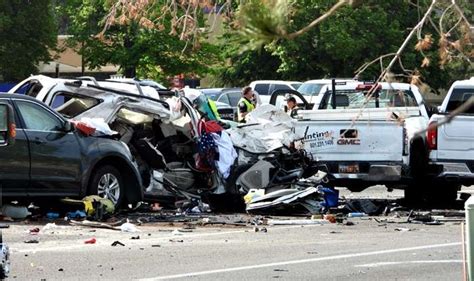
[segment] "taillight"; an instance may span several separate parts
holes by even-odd
[[[433,122],[429,124],[429,127],[427,133],[427,144],[429,149],[432,150],[436,150],[437,148],[437,122]]]
[[[365,84],[359,84],[356,86],[356,90],[361,91],[367,91],[371,89],[372,87],[376,88],[373,90],[378,90],[382,88],[382,85],[378,84],[369,84],[363,83]]]

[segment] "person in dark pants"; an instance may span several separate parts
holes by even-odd
[[[241,123],[245,123],[245,116],[253,110],[255,109],[255,105],[253,102],[254,98],[254,94],[252,88],[248,86],[243,88],[242,93],[242,97],[239,101],[238,106],[238,121]]]

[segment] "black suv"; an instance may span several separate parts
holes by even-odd
[[[90,194],[97,194],[113,201],[116,206],[126,203],[133,204],[143,199],[142,183],[137,167],[127,146],[122,142],[107,138],[87,136],[79,131],[68,121],[38,100],[24,95],[8,94],[0,94],[0,184],[2,196],[15,198],[27,196],[37,197],[66,196],[80,197]]]

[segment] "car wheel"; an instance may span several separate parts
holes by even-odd
[[[124,183],[122,177],[120,173],[115,167],[108,165],[100,167],[94,174],[89,190],[94,194],[96,194],[101,197],[106,198],[112,201],[115,206],[120,206],[122,203],[125,194],[124,189]]]

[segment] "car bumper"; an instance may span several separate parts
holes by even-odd
[[[342,164],[334,163],[329,164],[323,164],[318,166],[319,169],[327,173],[336,180],[352,180],[372,182],[397,182],[401,180],[402,176],[403,166],[399,164],[366,164],[368,163],[360,164],[364,166],[359,173],[344,173],[338,172],[338,166]]]

